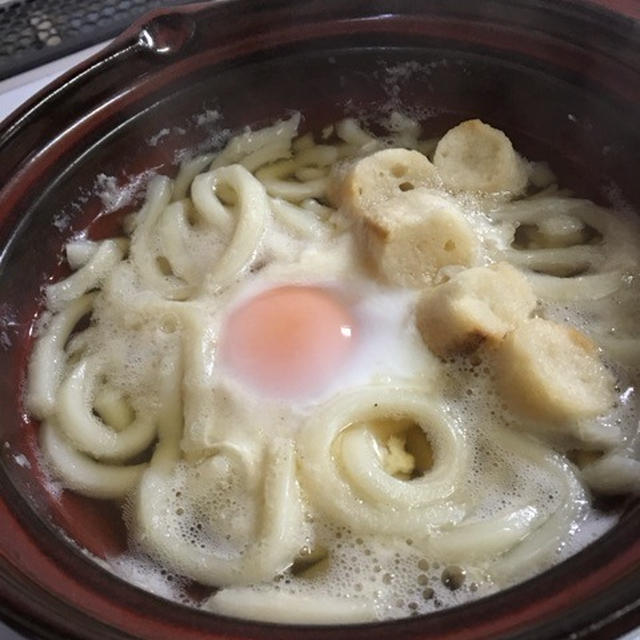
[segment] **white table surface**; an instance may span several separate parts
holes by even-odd
[[[34,94],[59,75],[89,56],[103,48],[106,43],[101,43],[94,46],[13,77],[0,82],[0,122],[16,108]],[[4,639],[0,635],[0,640]]]

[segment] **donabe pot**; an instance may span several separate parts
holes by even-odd
[[[589,2],[546,0],[422,0],[329,0],[302,2],[229,0],[159,11],[145,17],[103,51],[45,89],[5,122],[0,134],[0,458],[0,613],[4,619],[33,637],[105,639],[127,638],[199,640],[210,639],[438,638],[450,640],[504,638],[612,638],[640,623],[640,503],[632,499],[620,505],[624,514],[612,530],[571,559],[518,586],[467,605],[416,618],[378,624],[320,628],[251,623],[208,614],[165,601],[114,577],[82,550],[87,549],[98,558],[124,550],[126,542],[117,509],[72,495],[54,501],[44,488],[37,460],[37,426],[26,417],[21,396],[43,281],[64,274],[61,256],[65,239],[85,228],[94,239],[113,235],[124,214],[142,201],[142,188],[124,208],[104,196],[114,186],[143,184],[149,170],[175,175],[182,150],[215,147],[218,132],[268,124],[296,110],[304,113],[304,129],[315,129],[347,115],[368,114],[391,107],[422,112],[424,135],[438,134],[465,118],[478,117],[504,130],[525,157],[550,161],[561,184],[601,203],[609,203],[612,192],[640,210],[640,182],[637,178],[640,140],[640,9],[635,1]]]

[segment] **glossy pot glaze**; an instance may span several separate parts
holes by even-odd
[[[0,132],[0,482],[0,615],[35,638],[143,638],[151,640],[256,639],[312,640],[346,638],[480,640],[495,638],[612,638],[640,623],[640,503],[631,500],[614,506],[625,509],[618,525],[584,551],[540,576],[490,598],[423,617],[373,625],[314,628],[250,623],[211,615],[166,602],[110,575],[83,548],[98,558],[125,550],[127,537],[115,508],[66,493],[57,498],[45,491],[37,459],[37,427],[24,413],[20,395],[43,283],[64,273],[61,257],[65,239],[85,228],[93,239],[111,235],[140,198],[107,214],[103,187],[144,181],[148,169],[175,175],[179,154],[186,149],[215,147],[217,132],[269,123],[296,109],[305,114],[304,129],[317,129],[347,114],[370,113],[389,107],[422,109],[424,135],[435,135],[463,119],[477,116],[505,130],[518,150],[531,159],[549,159],[562,184],[601,203],[624,200],[640,211],[640,181],[637,176],[640,142],[640,9],[634,0],[596,3],[549,0],[422,0],[327,0],[294,3],[229,0],[157,12],[141,20],[107,49],[56,82],[10,118]]]

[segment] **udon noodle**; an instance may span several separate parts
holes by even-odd
[[[391,117],[388,136],[375,136],[349,118],[314,134],[298,135],[299,114],[268,127],[235,136],[222,151],[185,162],[174,180],[160,175],[151,180],[143,207],[127,219],[123,236],[95,242],[80,235],[65,246],[72,275],[46,288],[46,312],[30,363],[26,404],[41,422],[40,445],[50,472],[66,488],[92,498],[120,501],[129,532],[131,557],[172,580],[177,594],[190,580],[210,588],[210,595],[193,605],[215,612],[252,619],[313,623],[356,622],[415,615],[490,593],[544,570],[586,544],[608,524],[590,506],[591,494],[622,494],[638,490],[636,377],[640,360],[640,341],[635,327],[640,236],[631,218],[560,190],[548,165],[519,157],[504,133],[476,120],[459,124],[439,139],[421,140],[419,124],[397,113]],[[304,340],[283,351],[301,325]],[[335,319],[340,335],[327,333]]]

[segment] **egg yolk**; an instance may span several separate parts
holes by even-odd
[[[266,393],[288,397],[314,393],[322,389],[347,360],[353,346],[354,322],[346,306],[327,289],[308,286],[283,286],[261,293],[234,310],[227,320],[221,336],[220,346],[222,362],[240,377]]]

